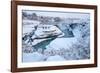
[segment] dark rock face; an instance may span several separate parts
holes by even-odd
[[[72,29],[69,25],[70,24],[62,23],[56,26],[66,35],[63,36],[67,38],[74,37],[74,35]]]
[[[74,37],[74,36],[73,32],[68,29],[63,30],[64,34],[65,33],[64,37],[71,38],[69,37]]]
[[[58,37],[56,36],[52,36],[54,37],[51,37],[48,39],[38,43],[32,47],[35,48],[37,51],[40,47],[41,48],[44,50],[46,49],[46,45],[51,44],[49,43]]]

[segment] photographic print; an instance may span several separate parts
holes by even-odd
[[[97,7],[92,5],[80,5],[55,3],[34,2],[23,1],[12,1],[12,25],[11,29],[12,35],[11,33],[12,39],[12,44],[11,65],[12,63],[11,70],[13,72],[32,71],[47,70],[66,69],[76,68],[95,67],[97,66]]]
[[[22,29],[23,27],[22,36],[22,44],[23,62],[31,62],[52,61],[60,61],[73,60],[90,59],[90,15],[89,13],[71,12],[65,12],[47,11],[42,11],[26,10],[22,10]]]

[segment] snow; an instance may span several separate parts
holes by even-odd
[[[33,20],[35,21],[32,20],[23,20],[22,23],[23,21],[23,25],[29,25],[33,24],[33,26],[37,26],[35,25],[40,24],[40,22],[38,21]]]
[[[72,42],[73,44],[76,43],[77,39],[75,38],[57,38],[54,40],[48,45],[46,47],[48,50],[52,48],[55,50],[58,50],[64,48],[64,49],[68,49],[72,46]]]
[[[77,39],[81,38],[81,30],[80,32],[79,28],[77,28],[73,30],[73,33],[76,39],[77,37]]]
[[[54,55],[56,56],[49,56],[51,57],[47,58],[47,61],[64,61],[66,60],[62,57],[58,55]]]
[[[43,55],[37,52],[33,52],[35,53],[23,53],[23,62],[32,62],[43,61],[45,59]]]
[[[28,26],[29,25],[24,25],[23,30],[23,34],[29,33],[33,30],[35,29],[31,27],[34,27],[32,25]],[[26,29],[26,27],[27,27],[27,28]]]
[[[63,34],[64,36],[64,33],[59,29],[55,26],[53,25],[39,25],[36,31],[35,30],[35,35],[38,37],[46,37],[50,35],[56,35]],[[43,27],[46,27],[47,29],[43,29]],[[49,28],[47,28],[47,27],[48,27]],[[47,33],[46,34],[46,32],[47,32]]]
[[[39,25],[40,22],[39,21],[27,20],[23,20],[23,34],[28,33],[29,33],[33,30],[35,30],[35,28],[34,27],[38,25]]]

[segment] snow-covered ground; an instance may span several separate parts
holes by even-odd
[[[48,45],[45,47],[49,50],[54,50],[52,49],[58,50],[64,48],[65,49],[69,49],[69,47],[71,47],[73,43],[74,45],[77,41],[78,40],[74,37],[75,38],[57,38],[54,40]]]
[[[35,26],[39,25],[40,22],[31,20],[23,20],[23,33],[22,31],[23,35],[26,34],[30,33],[30,32],[35,30]]]
[[[62,57],[58,55],[54,55],[56,56],[51,56],[47,58],[47,61],[64,61],[66,60]]]
[[[45,56],[37,52],[33,52],[35,53],[23,53],[23,62],[34,62],[43,61],[45,58]]]

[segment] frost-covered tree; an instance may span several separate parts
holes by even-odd
[[[55,17],[54,20],[54,22],[60,22],[61,21],[60,17]]]
[[[38,18],[38,17],[36,13],[32,13],[32,18],[33,20],[37,20]]]
[[[22,12],[22,17],[23,19],[27,18],[27,13],[26,12]]]

